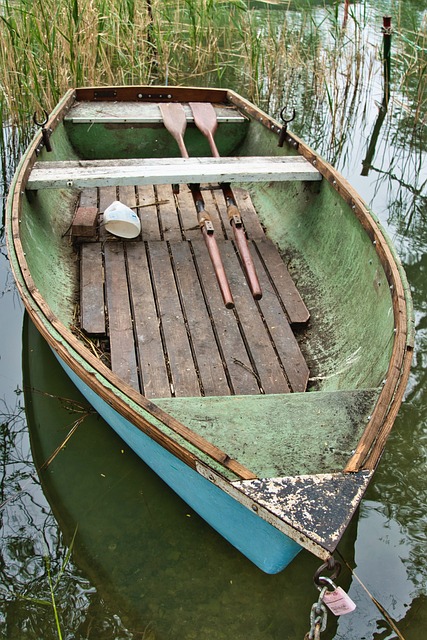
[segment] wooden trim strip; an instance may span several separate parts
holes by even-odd
[[[76,88],[76,96],[77,100],[88,101],[120,101],[125,102],[129,101],[146,102],[177,102],[204,101],[220,103],[227,103],[227,91],[224,89],[218,89],[194,87],[176,87],[152,85],[148,86],[130,85],[131,86],[97,87],[82,87]]]
[[[381,429],[378,434],[373,446],[364,465],[368,469],[374,469],[377,465],[381,457],[383,450],[396,418],[404,395],[411,368],[413,352],[413,348],[408,348],[405,356],[403,372],[399,382],[399,386],[394,397],[385,421],[384,422]]]
[[[387,411],[386,416],[379,428],[376,423],[376,420],[378,411],[384,411],[384,402],[379,401],[354,454],[347,464],[344,470],[346,472],[356,472],[362,469],[374,470],[379,462],[384,449],[385,444],[389,436],[402,402],[411,367],[413,351],[413,348],[408,348],[405,355],[403,370],[397,388],[396,392],[390,404],[386,406]]]

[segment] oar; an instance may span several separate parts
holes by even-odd
[[[166,128],[176,140],[182,157],[187,158],[189,157],[184,140],[184,134],[186,129],[187,123],[185,112],[181,104],[177,103],[161,103],[159,105],[163,120],[163,122]]]
[[[210,217],[205,208],[204,202],[198,185],[193,184],[189,185],[197,211],[197,215],[199,223],[210,257],[226,308],[234,308],[234,302],[214,233],[214,228]],[[178,144],[182,157],[187,158],[189,157],[184,140],[184,135],[187,123],[184,109],[181,103],[165,103],[159,105],[162,115],[164,124],[169,133],[174,137]]]
[[[233,230],[233,234],[239,251],[253,297],[258,300],[262,297],[262,292],[254,264],[249,249],[240,212],[229,183],[224,183],[220,185],[226,201],[228,217]],[[195,103],[189,102],[194,118],[195,124],[199,129],[208,139],[213,157],[220,157],[217,147],[214,140],[214,136],[217,129],[217,119],[215,110],[211,103]]]

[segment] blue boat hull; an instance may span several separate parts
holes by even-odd
[[[196,512],[228,541],[258,567],[268,574],[274,574],[283,570],[302,549],[300,545],[248,509],[154,441],[144,433],[135,427],[102,399],[71,370],[62,360],[57,358],[71,380],[92,406],[138,456],[150,467]]]

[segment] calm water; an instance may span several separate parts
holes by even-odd
[[[275,577],[261,574],[195,515],[137,459],[81,399],[25,317],[10,275],[2,236],[0,263],[0,318],[1,501],[0,638],[58,638],[50,597],[49,580],[53,580],[63,638],[174,640],[301,640],[309,629],[310,606],[318,597],[311,578],[320,562],[303,551],[285,572]],[[292,129],[335,164],[370,205],[393,238],[413,289],[417,334],[414,364],[406,397],[375,478],[339,549],[366,589],[345,569],[338,582],[349,590],[358,607],[354,613],[336,620],[331,614],[323,638],[341,640],[384,640],[398,637],[371,600],[370,593],[382,604],[406,640],[424,639],[427,622],[426,508],[427,500],[426,446],[427,398],[424,384],[427,353],[427,134],[425,114],[414,127],[408,96],[394,85],[388,111],[381,124],[379,106],[383,96],[381,69],[374,52],[380,43],[381,14],[405,4],[402,25],[421,24],[427,2],[378,3],[379,13],[360,7],[370,45],[365,54],[358,91],[345,92],[346,81],[338,79],[336,108],[301,91],[293,96],[298,113]],[[75,426],[67,444],[38,477],[33,460],[41,466]],[[278,108],[273,98],[267,106],[273,114]],[[362,164],[370,156],[369,170],[362,173]],[[32,451],[28,436],[27,421],[32,430]],[[13,167],[4,167],[5,183]]]

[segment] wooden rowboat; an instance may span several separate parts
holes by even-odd
[[[119,435],[198,513],[265,573],[280,572],[303,547],[326,562],[332,555],[373,474],[398,411],[408,378],[413,347],[413,323],[409,288],[399,260],[377,219],[343,178],[291,132],[230,90],[160,87],[112,87],[69,90],[25,152],[12,184],[7,205],[8,249],[17,285],[31,318],[76,386]],[[135,234],[108,226],[106,211],[115,200],[127,205],[138,222]]]

